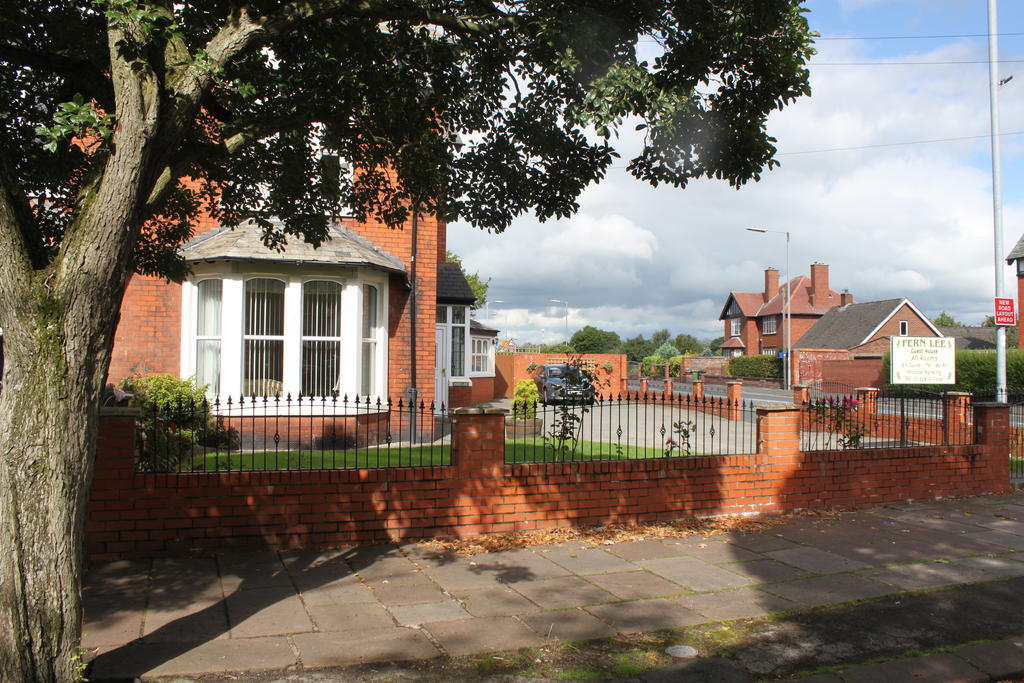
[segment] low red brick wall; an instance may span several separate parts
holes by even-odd
[[[504,464],[504,415],[479,411],[455,414],[452,466],[322,471],[204,473],[149,475],[134,472],[134,417],[126,414],[103,416],[86,535],[86,555],[93,561],[145,556],[213,554],[240,550],[318,548],[398,540],[616,522],[636,522],[728,514],[777,512],[813,507],[874,505],[949,496],[1007,492],[1009,432],[1006,407],[976,407],[977,446],[800,453],[798,409],[758,409],[758,454],[565,463]]]

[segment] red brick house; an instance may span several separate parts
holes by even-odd
[[[1015,265],[1017,281],[1017,306],[1016,310],[1018,321],[1021,314],[1021,305],[1024,300],[1024,236],[1022,236],[1015,245],[1007,257],[1006,260],[1009,265]],[[1024,349],[1024,331],[1018,324],[1018,346]]]
[[[181,285],[147,276],[134,276],[125,295],[108,378],[114,383],[131,374],[169,373],[195,379],[220,398],[259,395],[378,397],[450,404],[449,388],[471,385],[472,377],[493,378],[493,354],[488,364],[474,357],[469,315],[474,296],[457,265],[445,263],[446,226],[433,217],[415,216],[394,230],[378,223],[343,219],[333,226],[329,238],[317,249],[293,237],[277,252],[262,245],[260,226],[248,223],[230,231],[207,219],[197,225],[195,237],[180,248],[193,273]],[[451,398],[469,400],[470,393],[455,391]]]
[[[918,308],[906,298],[879,301],[847,304],[835,307],[817,321],[794,345],[794,382],[837,381],[853,386],[879,386],[888,380],[882,376],[882,355],[889,350],[891,336],[940,337],[944,336]]]
[[[764,270],[764,289],[760,292],[731,291],[719,317],[724,323],[723,354],[728,357],[761,354],[773,355],[786,348],[783,313],[785,309],[786,287],[779,285],[779,270],[772,268]],[[829,287],[829,268],[827,264],[811,264],[809,277],[801,275],[791,279],[792,302],[790,311],[793,345],[823,316],[835,306],[853,303],[853,296],[847,292],[839,293]]]

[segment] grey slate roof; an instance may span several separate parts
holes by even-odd
[[[219,228],[199,236],[180,247],[180,252],[187,262],[232,260],[245,261],[280,262],[325,265],[360,266],[404,274],[407,270],[402,262],[355,233],[340,226],[331,226],[328,238],[317,248],[296,237],[289,236],[287,243],[282,251],[275,251],[265,246],[262,241],[262,227],[250,221],[235,228]]]
[[[1007,257],[1006,258],[1007,264],[1012,264],[1015,260],[1024,259],[1024,235],[1022,235]]]
[[[458,264],[440,261],[437,265],[437,285],[436,298],[439,303],[470,304],[476,302],[476,297],[465,278]]]
[[[488,327],[476,320],[471,318],[470,321],[470,330],[471,334],[482,336],[497,336],[499,330]]]
[[[904,298],[852,304],[833,308],[821,318],[794,344],[794,348],[839,349],[848,349],[857,346],[865,341],[867,336],[902,304]]]
[[[995,349],[995,327],[968,326],[945,327],[936,328],[946,337],[955,338],[955,349]]]

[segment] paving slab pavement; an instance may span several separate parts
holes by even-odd
[[[943,609],[950,593],[916,594],[909,591],[954,586],[988,586],[994,581],[1019,582],[1023,590],[1013,594],[1019,620],[1024,596],[1024,493],[1015,496],[947,501],[791,520],[758,533],[638,540],[590,548],[579,542],[462,557],[416,544],[296,552],[229,555],[213,559],[171,559],[114,563],[90,568],[84,587],[84,646],[97,652],[91,679],[331,666],[464,654],[539,645],[549,640],[584,639],[784,613],[783,627],[808,609],[877,598],[892,607],[932,598]],[[932,677],[944,665],[949,676],[969,675],[997,676],[1024,665],[1024,645],[980,645],[952,659],[934,656],[906,671]],[[914,634],[931,634],[927,627],[909,624],[887,636],[893,646],[917,647]],[[736,665],[754,675],[764,675],[773,655],[770,647]],[[963,633],[986,633],[971,617]],[[824,642],[825,653],[841,657],[843,649]],[[838,680],[855,680],[857,667],[852,668]],[[994,598],[989,612],[1007,607]],[[801,649],[794,661],[811,656]]]

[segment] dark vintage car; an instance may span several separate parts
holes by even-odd
[[[595,389],[589,378],[576,367],[562,364],[546,364],[541,367],[535,379],[538,389],[541,401],[545,403],[585,403],[592,404],[595,399]]]

